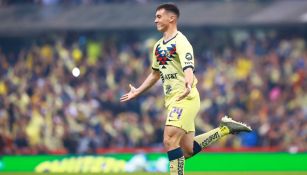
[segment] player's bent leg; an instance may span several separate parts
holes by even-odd
[[[183,175],[184,173],[184,160],[185,160],[182,149],[180,147],[180,142],[181,138],[185,135],[185,131],[183,129],[172,126],[165,126],[164,135],[164,140],[163,140],[165,148],[166,148],[168,152],[167,152],[170,163],[170,174],[173,175]]]
[[[251,127],[241,122],[238,122],[226,116],[222,118],[221,123],[219,127],[209,131],[203,134],[199,135],[194,138],[194,149],[193,147],[194,152],[193,155],[197,154],[199,152],[204,148],[210,145],[218,140],[222,137],[229,134],[235,134],[241,132],[250,132],[252,131]]]

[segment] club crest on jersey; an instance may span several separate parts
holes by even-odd
[[[162,50],[160,46],[160,44],[158,44],[156,48],[155,53],[156,58],[159,63],[160,66],[161,64],[163,69],[167,68],[164,66],[169,64],[168,63],[170,60],[171,62],[174,57],[175,59],[176,51],[176,46],[175,44],[171,44],[171,47],[167,47],[167,50]]]

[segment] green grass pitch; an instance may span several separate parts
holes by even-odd
[[[307,175],[307,172],[275,172],[277,171],[273,172],[230,172],[227,171],[223,172],[201,172],[185,173],[185,175]],[[84,174],[80,173],[8,173],[10,172],[2,173],[0,171],[0,175],[103,175],[101,174],[106,175],[170,175],[167,173],[82,173]]]

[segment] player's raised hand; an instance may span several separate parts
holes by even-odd
[[[179,101],[183,99],[187,96],[188,96],[191,91],[192,87],[191,89],[191,84],[190,86],[187,82],[186,85],[186,87],[184,91],[176,100],[177,101]]]
[[[125,94],[120,98],[120,102],[124,102],[130,100],[134,98],[138,95],[137,92],[136,88],[130,84],[129,83],[130,91],[129,92]]]

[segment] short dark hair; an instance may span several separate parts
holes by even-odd
[[[156,9],[156,11],[163,9],[165,9],[167,11],[174,12],[172,13],[176,14],[176,15],[179,19],[180,13],[179,8],[173,3],[167,3],[159,5]]]

